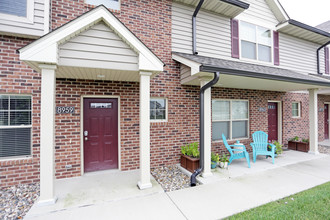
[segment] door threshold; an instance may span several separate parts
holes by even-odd
[[[103,174],[116,173],[121,171],[118,169],[110,169],[108,170],[95,171],[89,172],[84,172],[83,176],[90,176]]]

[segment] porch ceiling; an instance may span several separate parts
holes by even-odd
[[[200,85],[201,78],[210,77],[210,81],[214,72],[220,72],[220,80],[215,86],[220,87],[259,90],[280,91],[294,91],[301,90],[330,88],[330,80],[311,75],[302,74],[289,70],[278,68],[258,65],[234,61],[229,60],[225,60],[188,54],[178,53],[173,52],[172,58],[181,63],[181,83],[187,85]]]

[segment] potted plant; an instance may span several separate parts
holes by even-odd
[[[290,139],[288,142],[288,148],[292,150],[296,150],[297,148],[296,149],[296,144],[299,140],[299,138],[300,137],[296,136],[295,137]]]
[[[284,146],[282,145],[277,141],[275,141],[271,144],[274,144],[276,146],[275,155],[276,156],[277,156],[281,154],[282,154],[283,150],[282,147]],[[270,145],[268,145],[268,150],[271,151],[272,150]]]
[[[181,166],[191,172],[193,172],[197,169],[199,168],[199,156],[198,143],[196,142],[182,146],[181,149],[181,157],[180,162]]]
[[[228,158],[226,154],[224,152],[222,156],[220,159],[220,167],[223,168],[227,168],[228,166],[229,159]]]
[[[297,136],[293,138],[288,141],[288,148],[292,150],[302,151],[304,152],[308,152],[309,150],[309,139],[306,139],[302,138],[300,142],[299,140],[299,136],[298,138]]]
[[[212,152],[211,153],[211,169],[215,169],[217,165],[217,164],[219,161],[219,155]]]

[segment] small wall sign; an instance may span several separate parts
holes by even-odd
[[[56,114],[67,114],[74,113],[75,111],[75,107],[73,106],[56,106]]]
[[[319,108],[319,112],[323,112],[325,110],[322,108],[323,107]]]
[[[263,107],[259,107],[259,112],[266,112],[267,110],[267,109]]]

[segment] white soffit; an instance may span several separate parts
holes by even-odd
[[[265,0],[268,5],[279,22],[279,23],[284,22],[290,19],[288,15],[282,6],[278,1],[279,0]]]
[[[162,72],[164,64],[150,49],[146,46],[122,23],[107,9],[103,6],[98,6],[98,7],[88,12],[47,34],[30,44],[20,49],[20,59],[28,63],[43,63],[58,64],[58,45],[86,30],[97,23],[102,20],[120,37],[139,54],[139,69],[141,70],[155,72]]]

